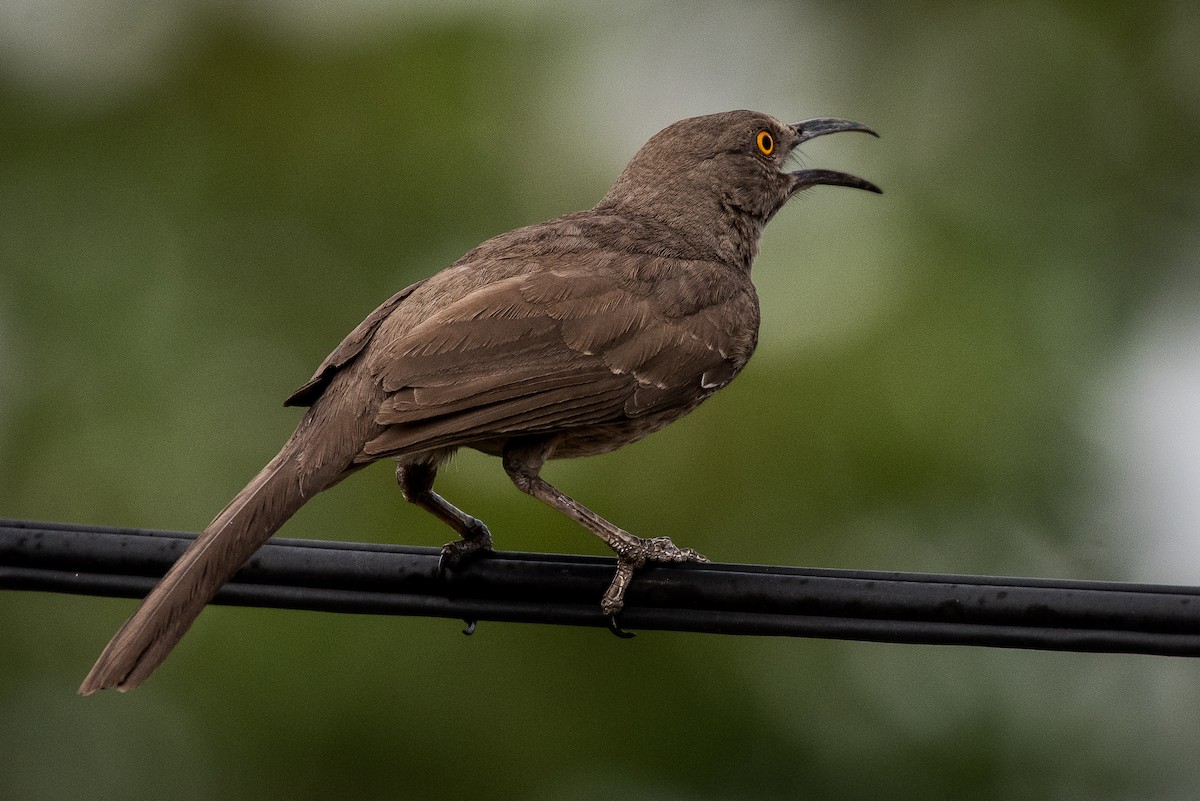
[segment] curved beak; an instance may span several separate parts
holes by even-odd
[[[846,186],[882,194],[882,190],[872,182],[844,172],[824,169],[806,169],[790,173],[793,179],[793,193],[818,184]],[[797,137],[792,144],[793,149],[805,142],[817,137],[832,133],[851,131],[859,131],[878,137],[875,131],[862,123],[838,118],[816,118],[797,123],[791,125]]]

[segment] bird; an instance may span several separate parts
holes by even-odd
[[[617,571],[599,606],[614,621],[636,571],[648,563],[706,561],[704,556],[665,537],[639,538],[596,514],[540,477],[547,460],[603,454],[641,439],[693,410],[738,375],[756,348],[761,312],[750,272],[764,227],[789,200],[819,184],[882,192],[875,184],[850,174],[821,168],[789,171],[789,157],[806,141],[839,131],[879,135],[861,122],[823,117],[790,124],[758,111],[738,110],[682,119],[663,128],[640,148],[596,207],[507,232],[486,241],[443,270],[395,293],[349,333],[284,405],[308,408],[278,454],[240,491],[189,546],[111,639],[78,690],[84,696],[109,687],[124,691],[140,686],[160,665],[220,588],[307,500],[376,460],[394,459],[402,497],[446,523],[459,537],[441,550],[444,567],[453,568],[493,549],[486,524],[453,505],[432,489],[438,468],[462,446],[498,457],[516,488],[553,507],[602,539],[616,553]]]

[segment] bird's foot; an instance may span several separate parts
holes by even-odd
[[[448,570],[453,569],[483,553],[487,553],[493,550],[492,538],[488,529],[480,520],[472,518],[473,522],[463,529],[463,539],[446,544],[442,547],[437,569],[438,576],[443,577]]]
[[[693,549],[676,546],[667,536],[645,539],[634,537],[630,542],[620,544],[614,548],[618,555],[617,571],[610,585],[602,597],[601,606],[604,613],[610,619],[610,629],[614,629],[614,633],[621,630],[616,624],[616,615],[623,608],[625,592],[632,580],[635,571],[643,567],[649,562],[709,562],[707,558]]]

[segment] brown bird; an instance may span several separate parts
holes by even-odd
[[[622,530],[558,490],[538,475],[546,460],[606,453],[652,433],[690,411],[740,373],[756,346],[760,310],[750,274],[763,226],[796,194],[819,183],[880,192],[874,184],[846,173],[820,169],[784,170],[793,148],[817,136],[844,131],[874,132],[858,122],[822,118],[789,125],[761,113],[734,111],[678,121],[651,137],[595,208],[506,233],[481,244],[442,272],[397,292],[354,329],[285,405],[310,407],[280,452],[214,519],[113,637],[80,687],[83,696],[105,688],[132,689],[152,674],[218,590],[309,498],[377,459],[394,458],[403,496],[448,524],[461,538],[442,549],[448,565],[493,547],[488,528],[432,490],[438,466],[464,445],[498,457],[517,488],[554,507],[604,540],[617,554],[617,572],[600,605],[607,615],[616,615],[635,570],[649,562],[706,561],[703,556],[664,537],[642,539]]]

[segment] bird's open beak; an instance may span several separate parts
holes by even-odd
[[[790,173],[793,179],[793,193],[818,184],[846,186],[882,194],[881,189],[869,181],[844,172],[822,169],[806,169]],[[791,125],[797,137],[792,146],[794,148],[805,142],[817,137],[832,133],[851,131],[859,131],[878,137],[877,133],[866,125],[848,120],[833,118],[818,118],[796,123]]]

